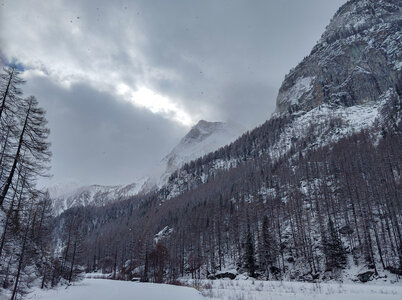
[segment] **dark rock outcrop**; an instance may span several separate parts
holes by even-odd
[[[215,275],[216,280],[217,279],[228,278],[232,280],[236,278],[237,274],[235,274],[231,272],[222,272]]]
[[[374,271],[368,271],[357,275],[358,279],[362,282],[367,282],[372,279],[373,274],[374,276]]]

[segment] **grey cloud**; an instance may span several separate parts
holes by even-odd
[[[146,41],[143,52],[147,53],[148,63],[179,73],[179,79],[170,82],[154,80],[153,84],[159,89],[181,101],[190,112],[196,113],[201,102],[207,108],[205,114],[218,114],[224,119],[233,118],[243,111],[248,112],[250,104],[245,98],[242,106],[237,97],[233,98],[227,96],[236,94],[231,89],[239,90],[241,86],[243,94],[257,86],[266,85],[261,91],[269,89],[269,94],[259,94],[255,93],[254,104],[271,111],[258,110],[254,124],[245,120],[246,125],[252,127],[268,118],[274,107],[277,90],[286,73],[306,55],[319,38],[330,18],[336,10],[344,1],[308,1],[204,1],[200,2],[186,1],[179,1],[180,5],[173,5],[168,1],[145,1],[140,4],[143,10],[142,16],[139,20],[146,36],[150,37]],[[237,102],[238,111],[225,108],[232,107],[233,101]],[[225,94],[222,98],[222,89]]]
[[[53,182],[76,181],[83,184],[97,183],[102,184],[130,183],[136,178],[144,175],[175,145],[186,130],[167,120],[161,119],[157,116],[143,109],[139,109],[126,102],[118,101],[106,93],[101,93],[84,84],[77,84],[68,89],[62,88],[45,78],[34,78],[29,80],[25,89],[26,93],[37,95],[40,104],[46,108],[50,127],[53,156],[52,171],[54,178]]]

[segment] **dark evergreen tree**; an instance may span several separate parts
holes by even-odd
[[[247,233],[246,250],[246,254],[245,260],[246,258],[246,263],[245,265],[248,271],[250,277],[255,277],[256,266],[255,257],[254,239],[249,225],[248,224]]]
[[[265,214],[263,221],[261,232],[260,253],[260,262],[261,266],[265,272],[268,279],[269,275],[269,269],[274,266],[276,260],[278,255],[277,242],[275,238],[271,233],[271,229],[269,225],[269,221],[267,216]]]
[[[344,267],[346,263],[346,251],[342,241],[337,231],[331,218],[329,218],[328,224],[327,233],[323,241],[323,247],[326,260],[326,269],[331,270]]]

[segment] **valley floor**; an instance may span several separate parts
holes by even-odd
[[[242,280],[207,280],[198,283],[202,288],[202,294],[208,299],[241,300],[328,300],[376,300],[401,299],[402,295],[402,281],[394,284],[376,282],[363,284],[361,283],[317,283],[301,282]]]
[[[198,281],[186,280],[187,284],[195,286],[200,289],[201,293],[194,288],[161,284],[116,281],[104,279],[86,279],[67,288],[61,288],[45,291],[38,289],[28,295],[26,299],[37,300],[67,300],[71,299],[80,300],[158,300],[162,299],[171,300],[223,299],[228,300],[265,300],[269,299],[276,300],[319,300],[323,299],[346,300],[374,300],[401,299],[402,291],[402,283],[391,284],[387,283],[382,284],[378,282],[363,284],[313,283],[246,280],[206,280]]]
[[[37,289],[26,297],[26,299],[35,300],[122,300],[153,300],[158,299],[175,300],[206,299],[196,289],[188,287],[180,287],[171,285],[133,282],[121,281],[102,279],[89,279],[87,278],[82,281],[74,284],[66,289],[65,287],[46,291]]]

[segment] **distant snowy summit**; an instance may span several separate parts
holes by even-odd
[[[163,172],[159,175],[153,178],[154,184],[159,188],[166,184],[170,175],[175,171],[180,168],[186,163],[196,159],[216,150],[236,140],[246,130],[241,126],[233,122],[209,122],[201,119],[182,139],[179,143],[161,162],[161,169]]]
[[[209,122],[201,119],[181,140],[177,146],[167,155],[162,159],[158,167],[149,175],[137,180],[131,184],[125,185],[114,185],[110,186],[98,185],[79,186],[75,183],[58,184],[49,188],[49,194],[53,201],[53,205],[55,214],[59,214],[65,210],[77,206],[85,206],[89,205],[102,206],[113,202],[120,201],[139,194],[143,194],[160,188],[167,183],[171,174],[185,164],[232,142],[238,138],[246,130],[241,126],[233,122]]]
[[[54,213],[57,215],[66,210],[72,207],[79,206],[85,206],[89,205],[102,206],[117,201],[127,199],[127,198],[138,194],[147,178],[142,178],[133,183],[126,185],[115,185],[111,186],[97,185],[79,186],[76,184],[68,184],[64,185],[60,184],[49,188],[48,190],[50,196],[53,201],[53,205]]]

